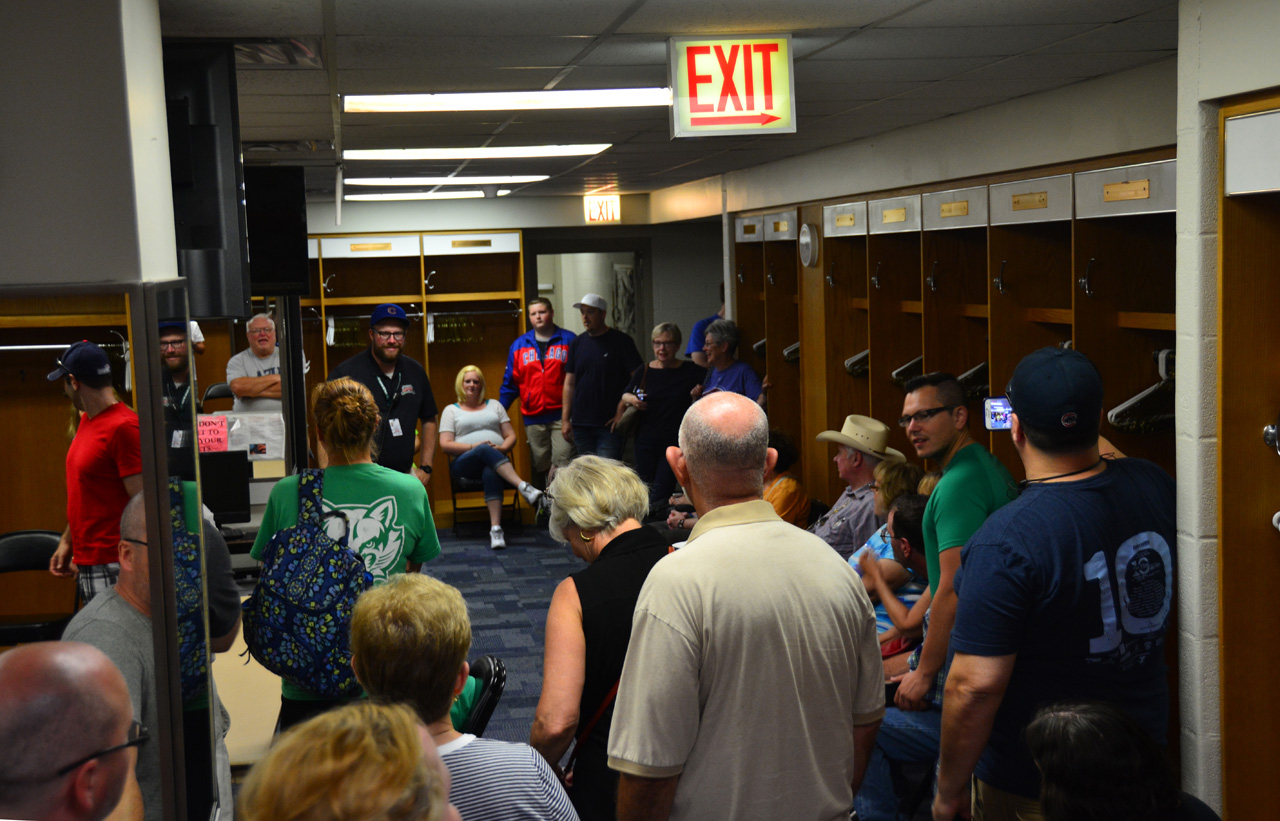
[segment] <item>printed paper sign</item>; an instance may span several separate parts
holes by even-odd
[[[226,416],[206,415],[198,415],[197,428],[198,447],[200,452],[220,452],[228,450],[228,428]]]

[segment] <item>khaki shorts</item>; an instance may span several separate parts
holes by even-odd
[[[525,431],[532,457],[532,465],[534,473],[547,473],[553,463],[557,468],[566,466],[575,456],[573,445],[563,437],[559,421],[549,423],[525,425]]]
[[[1043,821],[1044,817],[1039,801],[1027,798],[995,788],[976,778],[973,781],[973,788],[971,804],[972,816],[975,821]]]

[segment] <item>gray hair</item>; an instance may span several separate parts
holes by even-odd
[[[557,541],[566,543],[565,528],[571,527],[600,532],[610,532],[629,519],[641,520],[649,512],[649,491],[636,473],[621,462],[592,455],[576,457],[569,465],[558,469],[547,494],[551,501],[549,533]]]
[[[711,323],[706,329],[705,334],[713,338],[716,344],[727,344],[729,354],[735,357],[740,341],[740,332],[735,322],[727,319],[720,319]]]
[[[855,453],[861,455],[865,463],[872,469],[883,460],[879,457],[870,454],[848,445],[837,443],[837,448],[845,458],[852,458]]]
[[[651,333],[651,341],[663,334],[667,334],[671,336],[678,350],[683,338],[680,329],[676,323],[670,322],[662,322],[655,326]]]
[[[246,334],[250,333],[249,328],[253,321],[260,319],[264,319],[270,324],[272,331],[276,331],[276,324],[270,313],[265,312],[261,312],[253,315],[246,323]]]
[[[691,479],[704,495],[730,498],[754,494],[758,496],[762,491],[769,432],[767,416],[755,401],[734,393],[717,392],[693,404],[683,418],[678,439]]]

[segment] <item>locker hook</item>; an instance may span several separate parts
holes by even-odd
[[[1006,289],[1003,278],[1004,269],[1007,264],[1007,260],[1002,260],[998,275],[993,279],[993,283],[997,291],[1002,295],[1006,293]]]
[[[1092,297],[1096,294],[1091,287],[1091,271],[1096,259],[1091,257],[1087,263],[1084,275],[1077,280],[1077,284],[1080,289],[1084,291],[1087,296]]]
[[[835,283],[834,279],[834,275],[836,268],[834,261],[830,266],[830,272],[825,278],[826,284],[830,287],[834,287]]]
[[[871,283],[876,290],[881,289],[879,274],[882,262],[877,260],[876,268],[871,278]]]
[[[1277,454],[1280,454],[1280,418],[1278,418],[1275,423],[1268,425],[1263,428],[1263,440],[1265,445],[1276,448]]]
[[[932,292],[937,292],[937,286],[936,273],[938,266],[938,260],[935,259],[932,266],[930,273],[926,280]]]
[[[737,279],[739,283],[743,283],[745,281],[743,271],[743,265],[741,262],[738,267],[737,275]]]
[[[770,262],[769,267],[769,272],[767,276],[768,284],[772,285],[775,284],[775,278],[774,276],[775,266],[773,262]]]
[[[424,284],[427,290],[434,290],[435,286],[430,282],[431,279],[437,272],[433,270],[429,272],[424,280]]]

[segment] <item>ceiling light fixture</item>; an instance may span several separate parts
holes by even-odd
[[[506,92],[422,94],[350,95],[343,98],[345,113],[381,113],[579,109],[659,106],[670,107],[672,103],[671,88],[655,88],[594,89],[574,90],[541,90]]]
[[[474,159],[515,159],[595,155],[609,148],[612,144],[600,144],[451,148],[385,149],[343,150],[343,159],[352,161],[371,160],[409,161],[432,160],[452,161]]]
[[[348,201],[392,201],[460,199],[484,198],[484,191],[448,191],[426,192],[402,192],[363,194],[344,194],[344,199]],[[511,193],[510,189],[497,190],[497,196],[505,196]]]
[[[548,179],[549,175],[513,175],[509,176],[434,177],[395,177],[373,178],[349,178],[345,180],[346,185],[369,186],[456,186],[501,185],[535,183]]]

